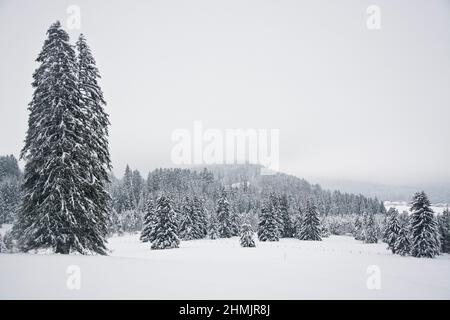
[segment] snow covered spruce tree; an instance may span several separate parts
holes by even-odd
[[[274,217],[276,221],[277,227],[278,237],[280,238],[283,236],[284,226],[283,214],[281,208],[280,197],[279,197],[274,193],[269,194],[269,198],[272,203],[272,208]]]
[[[181,206],[180,215],[180,223],[178,231],[179,237],[183,240],[190,240],[195,239],[194,220],[194,212],[192,203],[190,197],[185,197]]]
[[[225,191],[222,191],[221,197],[218,199],[216,212],[218,225],[219,237],[222,238],[229,238],[233,236],[233,229],[231,216],[230,209],[230,205],[227,199]]]
[[[61,27],[60,23],[56,22],[48,29],[43,48],[37,59],[40,65],[33,74],[33,97],[29,107],[28,130],[21,156],[26,162],[24,176],[22,205],[13,231],[22,251],[41,248],[52,248],[54,252],[65,254],[72,252],[106,254],[107,214],[109,196],[105,189],[105,184],[108,180],[107,171],[110,167],[110,163],[107,140],[107,118],[102,109],[104,102],[98,85],[91,80],[99,74],[88,76],[79,82],[77,77],[82,77],[85,62],[77,61],[74,49],[69,42],[69,36]]]
[[[155,233],[156,220],[155,207],[152,199],[148,199],[146,203],[145,213],[144,218],[144,224],[143,229],[141,233],[140,240],[143,242],[150,242],[154,241]]]
[[[294,224],[294,237],[299,238],[300,231],[302,226],[303,217],[304,215],[303,211],[301,207],[299,207],[294,216],[294,220],[293,218]]]
[[[365,213],[365,217],[364,221],[365,221],[363,228],[363,239],[365,243],[377,243],[378,241],[378,235],[377,228],[374,215],[373,213],[369,213],[369,214]]]
[[[217,219],[215,215],[213,214],[211,214],[210,218],[209,218],[207,234],[208,238],[214,240],[219,238],[219,229]]]
[[[355,219],[353,233],[355,240],[363,240],[363,223],[359,215],[357,215]]]
[[[306,209],[303,217],[301,226],[299,234],[299,240],[308,240],[321,241],[321,231],[319,215],[316,207],[314,203],[309,199],[306,204]]]
[[[281,214],[283,230],[282,228],[282,234],[281,236],[285,238],[291,238],[295,236],[295,229],[289,213],[289,203],[286,194],[283,194],[279,199],[278,203]]]
[[[388,247],[395,255],[396,251],[396,241],[401,228],[398,217],[398,211],[394,209],[393,211],[390,211],[389,215],[386,222],[387,223],[386,227],[385,236],[386,242],[388,245]]]
[[[204,204],[203,200],[196,196],[194,196],[192,204],[194,216],[194,238],[197,239],[201,239],[206,237],[207,233],[207,223],[208,225],[207,213]]]
[[[0,233],[0,253],[6,253],[7,251],[7,249],[4,243],[2,235]]]
[[[393,253],[405,256],[409,254],[411,249],[411,245],[409,229],[408,222],[403,222],[401,223],[400,224],[400,228],[396,237]]]
[[[425,192],[421,191],[416,193],[413,198],[412,205],[410,209],[411,213],[410,221],[411,223],[411,238],[412,242],[411,247],[411,255],[415,257],[427,257],[432,258],[440,253],[440,244],[437,223],[433,211],[430,206],[431,205]]]
[[[204,208],[203,202],[196,196],[195,195],[193,199],[186,196],[181,207],[179,231],[179,235],[181,239],[186,240],[201,239],[205,237],[207,233],[207,221],[206,212]]]
[[[272,201],[269,199],[263,203],[259,217],[258,230],[258,237],[260,241],[279,241],[279,237],[278,222],[275,216],[276,214],[273,205]]]
[[[155,211],[156,217],[156,221],[154,231],[154,239],[151,246],[151,249],[161,249],[178,248],[180,242],[177,233],[177,228],[174,221],[174,217],[175,213],[172,207],[172,203],[171,199],[164,195],[163,195],[158,198]]]
[[[386,243],[388,242],[389,230],[388,226],[389,224],[389,219],[391,215],[395,213],[398,217],[398,212],[395,208],[391,207],[387,212],[384,217],[383,224],[382,237],[382,241]]]
[[[450,253],[450,212],[448,208],[443,211],[442,215],[440,215],[438,219],[439,225],[440,237],[441,247],[441,251],[445,253]]]
[[[251,226],[248,224],[246,223],[241,226],[240,235],[240,245],[243,247],[256,247],[255,242],[253,238],[253,230]]]
[[[326,219],[321,219],[320,224],[320,232],[321,238],[328,238],[330,236],[330,232],[328,227]]]

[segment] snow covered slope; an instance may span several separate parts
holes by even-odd
[[[442,255],[435,259],[423,259],[395,256],[385,249],[385,244],[365,244],[344,236],[333,236],[321,242],[302,241],[294,239],[283,239],[279,242],[267,243],[256,242],[257,248],[241,248],[237,238],[228,239],[183,241],[180,248],[156,251],[149,248],[149,244],[140,243],[137,235],[110,238],[109,246],[112,251],[110,256],[99,256],[23,254],[0,254],[0,299],[30,298],[91,299],[109,298],[114,299],[408,299],[450,299],[450,255]],[[80,270],[80,290],[70,290],[67,285],[74,273],[71,265]],[[368,289],[367,282],[373,280],[374,270],[380,270],[380,289]]]

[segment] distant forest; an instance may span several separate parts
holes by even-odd
[[[249,220],[256,221],[263,200],[271,194],[284,195],[288,200],[290,210],[295,211],[304,208],[308,199],[312,200],[317,207],[321,216],[360,214],[365,212],[377,214],[386,212],[382,202],[377,199],[354,194],[337,191],[324,190],[317,184],[311,184],[305,180],[294,176],[280,173],[272,175],[260,175],[261,166],[248,164],[242,165],[217,165],[199,168],[184,169],[174,168],[156,169],[148,173],[146,178],[137,170],[132,170],[128,165],[123,176],[119,178],[110,175],[111,182],[108,187],[111,197],[111,206],[112,214],[121,214],[127,211],[136,211],[137,216],[142,216],[148,199],[154,199],[162,193],[170,194],[175,204],[181,205],[185,196],[192,197],[196,196],[202,199],[207,212],[214,212],[216,203],[224,189],[233,211]],[[20,188],[22,176],[17,160],[14,156],[0,156],[0,223],[13,223],[20,201]],[[142,220],[143,216],[137,219]]]

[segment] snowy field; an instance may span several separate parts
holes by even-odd
[[[0,254],[0,299],[28,298],[33,299],[226,299],[450,299],[450,255],[445,255],[430,259],[395,256],[385,249],[385,244],[364,244],[345,236],[332,236],[321,242],[302,241],[294,239],[283,239],[279,242],[267,243],[257,242],[257,248],[240,248],[237,238],[214,240],[181,241],[181,248],[157,251],[150,250],[149,245],[139,242],[138,235],[121,236],[109,239],[110,256],[95,256],[40,254]],[[380,272],[380,289],[368,289],[367,282],[374,275],[369,267],[375,265]],[[80,271],[80,289],[69,290],[67,283],[74,268]]]
[[[410,212],[411,204],[410,204],[406,202],[396,202],[386,201],[385,200],[384,205],[387,211],[388,210],[392,207],[398,210],[399,213],[403,213],[405,211],[409,213]],[[449,204],[444,203],[444,204],[439,203],[441,204],[432,205],[431,208],[436,214],[441,214],[445,209],[449,207]]]

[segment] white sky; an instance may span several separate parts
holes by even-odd
[[[69,31],[73,42],[82,31],[93,51],[103,78],[101,82],[112,124],[110,142],[115,174],[122,175],[126,162],[146,175],[151,168],[171,166],[171,133],[178,128],[192,129],[194,120],[201,120],[204,127],[223,130],[231,128],[280,129],[280,170],[302,176],[337,178],[403,185],[407,184],[450,180],[450,0],[412,1],[316,1],[274,0],[112,1],[0,0],[0,154],[19,154],[27,124],[27,105],[32,95],[31,82],[36,58],[42,46],[48,26],[58,19],[65,25],[67,20],[66,7],[75,4],[81,8],[81,30]],[[371,3],[381,7],[381,30],[368,30],[366,9]]]

